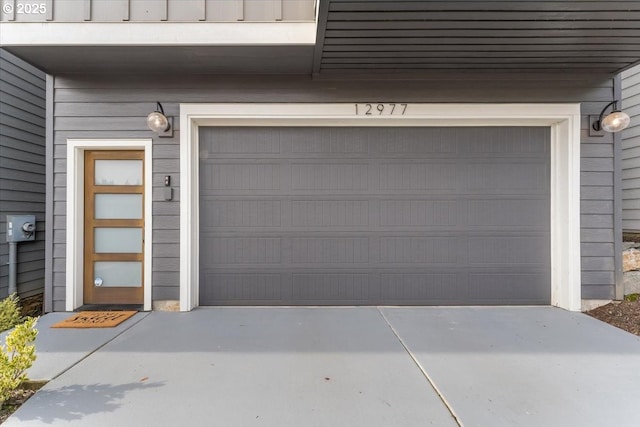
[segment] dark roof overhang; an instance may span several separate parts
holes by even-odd
[[[529,1],[337,0],[320,0],[318,30],[314,59],[314,74],[323,76],[353,74],[423,74],[431,72],[467,71],[472,72],[596,73],[606,75],[613,75],[632,66],[640,60],[640,1]]]

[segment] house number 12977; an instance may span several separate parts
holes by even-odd
[[[392,115],[404,115],[407,109],[408,104],[404,103],[367,103],[361,104],[355,103],[355,111],[356,115],[369,116]]]

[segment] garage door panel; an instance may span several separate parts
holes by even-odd
[[[485,197],[482,199],[475,199],[467,200],[466,217],[466,224],[473,228],[480,227],[499,227],[503,230],[511,228],[515,231],[520,231],[527,230],[531,228],[540,228],[542,231],[548,227],[550,207],[547,199],[541,197],[529,198],[525,197],[513,198],[493,198]]]
[[[219,128],[216,135],[210,134],[202,134],[200,140],[200,158],[219,157],[226,154],[277,154],[281,152],[280,147],[281,142],[280,133],[277,128],[256,128],[247,127],[243,128]]]
[[[263,228],[268,227],[280,227],[281,223],[282,211],[281,200],[258,199],[252,200],[214,198],[201,198],[201,209],[209,214],[202,218],[201,225],[201,231],[205,231],[226,227],[242,228],[253,227]]]
[[[332,227],[367,227],[370,223],[369,219],[370,205],[368,200],[298,200],[291,201],[291,225],[294,227],[317,227],[321,228]]]
[[[522,163],[488,162],[469,162],[462,172],[462,190],[471,193],[494,194],[514,193],[519,194],[544,194],[549,191],[548,166],[544,163]]]
[[[449,264],[454,266],[458,258],[458,248],[457,239],[447,236],[386,236],[380,238],[380,264],[386,264],[393,263],[397,264],[418,265]]]
[[[212,191],[224,190],[229,191],[234,191],[279,190],[281,182],[280,175],[280,164],[272,163],[267,163],[257,164],[248,162],[246,163],[236,163],[226,164],[212,163],[203,168],[203,174],[201,178],[201,185],[206,188]]]
[[[249,138],[246,137],[239,140],[231,140],[225,136],[213,139],[209,144],[206,152],[201,154],[205,156],[231,154],[276,154],[280,153],[280,142],[277,135],[270,135],[266,133],[262,135],[256,133]]]
[[[369,135],[357,129],[345,129],[335,132],[330,128],[320,129],[319,127],[310,132],[307,128],[282,128],[282,139],[285,150],[302,157],[306,155],[321,154],[323,155],[320,157],[349,155],[368,154],[369,150]]]
[[[200,292],[200,297],[201,301],[215,301],[221,304],[245,304],[249,302],[253,304],[267,303],[272,304],[282,300],[289,296],[282,292],[284,282],[282,274],[262,271],[258,273],[219,273],[207,272],[201,273],[201,281],[208,283],[215,283],[217,286],[209,286],[201,287]]]
[[[368,237],[330,236],[332,237],[296,237],[291,239],[292,245],[292,263],[295,264],[358,264],[369,263],[369,248],[370,242]]]
[[[473,236],[468,238],[468,259],[469,265],[490,266],[500,265],[511,266],[538,265],[545,266],[549,257],[549,240],[544,236],[502,236],[487,235],[483,236]]]
[[[547,276],[546,272],[543,271],[539,272],[492,272],[470,273],[468,277],[469,289],[469,299],[482,304],[501,304],[501,301],[512,301],[512,303],[517,303],[526,304],[532,301],[534,303],[548,303],[550,296],[550,287],[543,288],[539,286],[540,282],[544,280]]]
[[[390,190],[394,191],[399,190],[404,192],[427,191],[431,191],[436,190],[450,192],[455,190],[458,172],[455,167],[455,163],[429,162],[424,162],[418,163],[414,161],[382,163],[379,168],[379,186],[380,190]]]
[[[550,300],[550,275],[549,128],[301,128],[201,128],[200,148],[200,304],[215,305],[492,304],[548,304]]]
[[[369,165],[362,163],[306,163],[293,163],[290,165],[291,171],[291,189],[294,191],[354,191],[359,193],[367,191],[369,182]]]
[[[454,226],[458,223],[457,213],[459,209],[459,203],[457,200],[437,199],[428,199],[424,200],[416,199],[384,199],[380,201],[379,213],[380,211],[380,225],[386,227],[444,227],[448,228]]]
[[[373,156],[378,158],[399,157],[407,157],[412,158],[421,157],[425,158],[444,157],[449,157],[457,152],[457,146],[451,143],[450,139],[444,137],[445,130],[441,128],[367,128],[366,130],[368,138],[370,142],[370,151]]]
[[[205,159],[251,157],[256,153],[265,158],[275,157],[280,158],[339,158],[352,157],[375,158],[405,157],[412,158],[434,158],[460,156],[479,158],[493,158],[497,156],[507,158],[538,158],[549,151],[549,142],[540,140],[540,128],[381,128],[377,127],[365,128],[267,128],[263,127],[227,128],[219,127],[216,135],[202,133],[200,140],[200,158]]]
[[[496,156],[506,158],[524,158],[528,157],[539,158],[541,154],[549,152],[549,141],[540,141],[540,134],[539,129],[523,128],[502,128],[494,130],[491,138],[487,138],[482,132],[477,132],[475,128],[456,129],[458,153],[462,155],[477,158],[495,158]]]
[[[345,273],[310,272],[306,273],[292,273],[292,296],[295,301],[303,301],[314,304],[327,304],[336,303],[340,304],[346,301],[354,303],[364,303],[373,299],[379,299],[380,293],[374,275],[367,273]]]
[[[289,270],[279,273],[270,271],[250,272],[245,271],[227,272],[210,272],[203,275],[204,280],[215,282],[216,286],[203,289],[199,298],[209,301],[216,301],[218,305],[267,305],[282,304],[283,300],[292,305],[348,305],[371,304],[381,305],[504,304],[506,299],[512,304],[548,304],[551,289],[542,289],[538,284],[547,277],[546,271],[493,271],[485,268],[480,271],[465,269],[453,270],[433,269],[408,273],[377,271],[314,271],[311,267],[301,271]]]
[[[247,264],[252,265],[281,264],[282,260],[282,238],[278,237],[232,237],[217,236],[213,237],[204,237],[201,241],[201,252],[208,255],[204,260],[208,265],[232,265],[236,264],[240,265]]]
[[[459,285],[464,281],[460,280],[460,273],[449,271],[450,272],[394,273],[385,273],[381,274],[381,286],[383,289],[383,299],[392,303],[399,302],[405,304],[410,304],[417,301],[431,301],[435,304],[442,302],[452,301],[464,294],[464,289]]]

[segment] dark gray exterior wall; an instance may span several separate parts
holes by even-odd
[[[18,243],[18,267],[17,282],[18,292],[21,297],[27,297],[43,292],[45,267],[45,123],[45,74],[0,48],[0,297],[6,297],[8,286],[8,258],[9,246],[6,242],[6,215],[17,214],[35,214],[37,221],[36,242]]]
[[[614,97],[613,81],[607,77],[531,74],[459,74],[446,73],[419,80],[342,80],[338,79],[314,80],[307,76],[275,76],[231,77],[208,75],[195,76],[87,75],[59,75],[54,80],[55,124],[52,179],[54,184],[52,207],[53,213],[53,266],[50,278],[53,291],[51,296],[54,311],[65,310],[66,142],[69,138],[153,138],[153,227],[153,300],[179,299],[179,148],[180,126],[178,114],[180,103],[330,102],[413,102],[436,103],[462,102],[479,103],[554,103],[577,102],[582,104],[581,220],[582,224],[582,296],[587,299],[609,299],[615,296],[615,264],[614,231],[614,153],[612,136],[588,137],[588,115],[598,114],[602,107]],[[145,116],[154,109],[156,100],[162,102],[167,115],[174,116],[174,138],[158,138],[146,128]],[[164,175],[172,175],[175,199],[164,202],[163,181]]]

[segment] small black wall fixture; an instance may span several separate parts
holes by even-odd
[[[597,119],[591,125],[592,130],[601,135],[601,131],[613,133],[618,132],[626,128],[630,123],[630,118],[627,114],[623,112],[617,107],[619,101],[612,101],[604,107]],[[612,107],[612,112],[605,117],[604,114],[609,107]],[[590,136],[595,136],[594,133],[590,132]]]
[[[173,118],[165,116],[164,110],[160,102],[157,102],[156,110],[147,116],[147,125],[152,131],[157,133],[159,137],[173,137]]]

